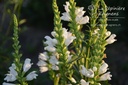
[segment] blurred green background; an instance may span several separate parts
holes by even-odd
[[[37,65],[36,64],[38,60],[38,54],[43,51],[43,44],[44,36],[49,35],[50,35],[50,33],[53,29],[53,17],[52,4],[52,0],[0,0],[0,84],[2,84],[4,78],[6,73],[7,73],[8,69],[13,60],[12,54],[13,50],[12,46],[11,45],[13,44],[11,39],[13,31],[12,24],[12,18],[11,18],[13,13],[17,14],[20,23],[19,28],[20,31],[19,36],[20,44],[22,45],[21,49],[21,53],[23,53],[23,57],[22,60],[23,60],[27,57],[31,58],[33,63],[34,63],[34,69],[38,69]],[[110,70],[113,76],[111,81],[109,82],[113,85],[128,85],[128,77],[127,79],[128,73],[128,1],[126,0],[105,0],[106,3],[108,7],[123,7],[126,9],[124,10],[118,10],[108,11],[108,13],[117,13],[120,15],[116,16],[109,16],[108,19],[109,19],[108,24],[108,30],[109,30],[117,35],[117,42],[111,45],[108,45],[106,51],[108,59],[105,59],[106,61],[109,65]],[[30,85],[52,85],[52,83],[49,78],[47,73],[42,73],[44,74],[39,74],[38,81],[36,80],[32,82],[30,82]],[[77,4],[77,6],[84,7],[87,12],[85,13],[89,16],[89,11],[88,7],[91,3],[91,0],[76,0]],[[63,4],[65,4],[65,0],[58,0],[58,5],[61,12],[64,12]],[[64,22],[63,26],[66,27],[64,26],[68,23]],[[88,28],[84,27],[83,29],[85,30]],[[111,25],[115,24],[115,26]]]

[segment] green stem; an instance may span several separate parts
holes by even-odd
[[[55,79],[54,77],[54,85],[59,85],[59,81],[60,77],[56,77]]]
[[[86,61],[86,65],[85,65],[88,70],[89,65],[88,62],[89,62],[90,52],[90,47],[88,47],[87,54],[86,59],[85,57]]]

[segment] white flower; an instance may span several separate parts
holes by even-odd
[[[40,68],[40,72],[43,73],[47,71],[48,71],[48,67],[46,67],[40,66],[42,67],[38,67]]]
[[[45,61],[41,60],[39,60],[37,64],[39,66],[47,66],[47,63]]]
[[[32,59],[26,58],[23,66],[23,71],[26,72],[31,68],[32,64],[31,62],[30,64],[31,60]]]
[[[101,74],[105,73],[108,69],[108,64],[104,62],[100,67],[99,70],[99,74]]]
[[[15,64],[12,64],[12,66],[8,68],[11,70],[9,71],[10,73],[11,74],[15,76],[19,75],[18,74],[15,69],[16,69]]]
[[[83,17],[83,16],[85,12],[84,10],[83,12],[84,7],[79,7],[81,8],[76,8],[76,11],[75,12],[77,16],[76,17],[76,22],[79,24],[84,24],[89,23],[89,17],[87,16]]]
[[[15,69],[16,69],[15,63],[14,65],[13,63],[11,67],[9,67],[10,72],[9,70],[9,74],[6,74],[6,77],[3,79],[6,80],[7,82],[11,81],[15,81],[16,79],[16,77],[18,74]]]
[[[109,37],[111,34],[111,32],[109,31],[106,32],[106,37]]]
[[[56,65],[52,65],[52,70],[59,70],[59,67]]]
[[[54,47],[48,46],[47,45],[44,49],[50,52],[55,52],[56,50],[56,48]]]
[[[111,80],[112,74],[111,76],[110,72],[108,72],[104,74],[100,77],[100,81],[102,81]]]
[[[63,5],[65,9],[66,12],[62,13],[63,17],[62,15],[61,19],[66,21],[70,21],[70,17],[69,10],[69,4],[70,6],[69,2],[66,2],[66,5]]]
[[[70,21],[71,20],[70,15],[69,13],[65,12],[63,13],[62,14],[61,19],[65,21]]]
[[[78,24],[84,24],[89,23],[89,17],[87,16],[83,17],[83,16],[85,12],[84,10],[83,12],[84,7],[79,7],[81,8],[76,8],[75,12],[76,16],[76,19],[75,19]],[[69,4],[70,6],[69,2],[66,2],[66,6],[65,4],[64,7],[66,12],[62,13],[61,19],[65,21],[71,21],[71,18],[69,12]]]
[[[55,39],[50,38],[52,37],[46,36],[45,35],[46,42],[45,40],[44,44],[48,44],[47,45],[44,49],[51,52],[55,52],[56,50],[56,48],[54,46],[57,44],[57,40]]]
[[[36,78],[38,75],[37,76],[36,71],[34,71],[30,72],[26,77],[26,80],[31,81],[31,80],[36,79]]]
[[[49,57],[48,58],[47,52],[44,52],[39,54],[39,59],[46,61],[47,61]]]
[[[62,5],[64,6],[66,12],[69,12],[69,4],[70,6],[69,2],[66,2],[66,5]]]
[[[54,56],[50,56],[52,57],[49,59],[50,64],[54,65],[58,65],[59,63],[58,59]]]
[[[89,82],[87,82],[83,79],[80,80],[81,85],[89,85]]]
[[[72,33],[67,31],[67,29],[65,28],[63,28],[63,34],[62,34],[65,40],[65,45],[68,46],[72,43],[75,38],[76,40],[76,37],[72,35]],[[54,47],[57,43],[56,39],[54,39],[55,44],[50,44],[54,42],[51,42],[54,40],[49,37],[47,37],[47,40],[49,40],[49,45],[46,47],[44,48],[47,49],[49,51],[50,49],[50,52],[55,52],[56,48]],[[53,31],[51,33],[54,38],[56,34],[56,33],[57,32]],[[46,43],[46,42],[45,41],[45,43]]]
[[[63,36],[65,39],[65,44],[66,46],[70,45],[73,41],[73,40],[77,38],[71,35],[73,34],[69,32],[67,32],[67,29],[63,28]]]
[[[13,62],[11,67],[8,68],[10,69],[11,68],[16,69],[16,66]]]
[[[113,34],[106,40],[107,44],[111,44],[115,42],[116,41],[118,40],[115,39],[116,35],[114,34]]]
[[[1,85],[15,85],[17,84],[7,83],[5,82]]]
[[[90,69],[86,69],[82,64],[81,67],[80,73],[85,76],[91,78],[95,77],[94,76],[94,72]]]
[[[54,70],[59,70],[59,67],[57,66],[59,63],[58,59],[54,56],[51,56],[50,60],[49,58],[49,63],[53,66],[51,68]]]
[[[16,76],[12,74],[6,74],[6,77],[3,79],[7,81],[7,82],[11,81],[15,81],[16,80]]]
[[[49,46],[55,46],[57,44],[57,40],[55,39],[50,38],[52,37],[46,36],[45,37],[46,41],[44,43],[48,45]]]

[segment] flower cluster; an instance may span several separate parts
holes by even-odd
[[[59,70],[59,66],[58,68],[59,62],[59,57],[57,52],[56,51],[56,46],[58,43],[57,39],[55,38],[56,34],[56,32],[54,31],[52,31],[51,34],[54,38],[52,38],[49,36],[45,36],[46,41],[43,43],[47,45],[43,48],[47,51],[46,52],[40,53],[39,58],[39,60],[37,64],[40,68],[40,72],[45,72],[49,70],[47,69],[58,70]],[[73,33],[68,32],[66,28],[63,28],[63,34],[62,34],[64,38],[65,42],[64,42],[67,47],[72,43],[75,38],[72,34]],[[70,51],[68,51],[66,52],[67,56],[68,59],[67,59],[69,62],[72,56],[71,54],[70,56]],[[52,53],[49,55],[48,52]]]
[[[106,37],[107,39],[106,40],[107,44],[111,44],[115,42],[116,40],[117,42],[116,38],[115,40],[116,34],[111,34],[111,32],[109,31],[106,32]],[[98,28],[94,30],[93,35],[96,36],[100,37],[99,31],[101,30]]]
[[[80,74],[81,74],[87,78],[94,78],[96,72],[98,71],[99,78],[98,78],[97,82],[102,81],[111,80],[112,74],[111,76],[110,72],[107,72],[108,68],[108,64],[103,61],[102,65],[99,67],[99,69],[96,67],[91,68],[93,69],[88,69],[85,67],[83,66],[85,65],[81,65],[81,69],[79,70]],[[80,81],[80,85],[90,85],[88,84],[92,81],[88,81],[88,83],[86,80],[82,79]],[[75,83],[76,83],[76,80],[73,78],[70,80]],[[99,82],[98,85],[101,85]],[[67,85],[71,85],[73,84],[69,84]]]
[[[81,66],[80,73],[86,77],[88,78],[94,78],[95,75],[94,75],[96,71],[98,70],[99,80],[98,81],[106,81],[106,80],[111,80],[112,75],[110,74],[110,72],[106,72],[108,70],[108,64],[104,62],[102,63],[102,65],[99,67],[99,71],[97,67],[93,67],[92,69],[87,69],[83,65]],[[85,80],[81,80],[86,82]],[[82,85],[86,85],[86,84],[82,84]],[[89,84],[87,84],[87,85],[89,85]],[[89,82],[88,83],[89,83]]]
[[[81,7],[80,8],[79,7],[75,9],[76,18],[75,19],[77,23],[77,24],[86,24],[86,23],[89,23],[89,17],[88,16],[84,16],[85,11],[83,11],[84,7]],[[69,10],[69,6],[70,6],[69,2],[66,2],[66,5],[64,5],[64,7],[66,12],[62,13],[61,19],[65,21],[71,21],[71,17],[70,17],[70,10]],[[84,16],[84,17],[83,16]]]
[[[55,20],[56,20],[54,24],[55,24],[55,31],[51,32],[52,38],[50,36],[46,36],[45,39],[47,40],[43,43],[47,46],[44,47],[45,52],[39,54],[39,60],[37,64],[39,66],[40,70],[40,72],[45,72],[49,70],[56,71],[54,76],[56,76],[58,77],[54,79],[55,81],[54,85],[59,85],[60,83],[63,85],[93,85],[91,84],[97,85],[101,85],[101,81],[104,81],[111,80],[112,74],[111,76],[110,72],[107,72],[108,68],[108,64],[103,61],[102,64],[101,61],[103,60],[104,56],[105,47],[106,45],[114,43],[116,41],[115,37],[117,36],[115,34],[111,34],[111,32],[106,29],[107,20],[105,15],[102,15],[103,20],[100,20],[100,17],[93,15],[95,16],[90,17],[90,28],[88,31],[89,33],[87,39],[84,34],[83,32],[83,37],[81,37],[82,35],[79,29],[81,29],[83,24],[89,23],[89,17],[83,15],[85,14],[84,7],[76,7],[76,2],[75,4],[74,0],[69,0],[64,7],[66,12],[62,13],[61,20],[67,21],[70,22],[69,25],[70,29],[72,32],[73,33],[67,32],[67,29],[61,27],[62,24],[60,22],[58,10],[55,10],[54,9],[55,15],[54,21]],[[72,68],[70,68],[71,71],[64,72],[67,71],[61,67],[67,68],[68,67],[67,63],[63,63],[67,60],[69,61],[72,59],[72,55],[74,58],[75,55],[76,59],[75,58],[72,64],[73,65],[68,65]],[[64,49],[65,49],[65,46],[68,48],[68,46],[72,43],[75,38],[77,40],[72,44],[74,45],[72,51],[73,55],[66,49],[66,53],[65,51],[59,51]],[[99,18],[99,22],[98,24],[106,24],[102,26],[97,26],[93,25],[98,23],[97,22]],[[96,2],[98,3],[102,6],[105,7],[105,3],[104,3],[101,1],[102,3],[99,1]],[[101,6],[97,6],[99,4],[96,4],[92,3],[96,6],[95,7],[99,7]],[[56,9],[57,9],[57,4],[56,6],[54,2],[55,8]],[[105,14],[106,13],[104,9],[103,14]],[[60,55],[62,55],[61,57],[64,57],[61,60]],[[61,45],[59,40],[62,40]],[[94,11],[95,13],[98,8],[97,8]],[[63,35],[63,38],[65,39],[60,39],[58,38],[62,38]],[[63,31],[61,35],[61,30]],[[68,59],[65,59],[65,56],[66,54],[66,58]],[[61,66],[62,64],[66,64],[62,66]],[[82,40],[82,39],[86,39],[87,40]],[[59,55],[58,51],[59,52],[61,53]],[[93,13],[93,9],[91,10]],[[58,37],[58,36],[62,36],[61,37]],[[65,45],[64,47],[63,42]],[[54,0],[55,2],[56,2],[56,0]],[[75,37],[73,36],[74,34],[75,36]],[[85,43],[85,44],[82,43],[86,42]],[[64,53],[65,55],[63,56]],[[55,83],[57,82],[58,84]],[[77,32],[78,30],[78,34]],[[58,49],[57,47],[58,45]],[[60,49],[59,47],[60,45]]]
[[[19,74],[18,73],[16,70],[16,65],[13,63],[11,67],[9,67],[9,71],[10,70],[8,74],[5,75],[7,76],[3,79],[6,80],[8,82],[13,82],[17,80]],[[33,63],[29,63],[32,61],[28,58],[27,58],[24,63],[23,67],[23,71],[22,74],[23,75],[31,68],[32,64]],[[37,76],[36,71],[33,71],[29,73],[25,78],[26,81],[30,81],[34,79],[36,79],[36,78],[38,75]],[[17,84],[8,83],[4,82],[3,85],[15,85]]]

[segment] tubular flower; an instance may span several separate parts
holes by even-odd
[[[68,46],[72,43],[75,38],[76,40],[76,37],[72,35],[72,33],[67,31],[67,29],[65,28],[63,28],[63,34],[62,34],[65,40],[65,45]],[[51,31],[52,36],[55,37],[56,33],[54,30],[52,33]]]
[[[104,62],[103,63],[100,67],[99,70],[99,75],[101,75],[99,81],[102,81],[111,80],[112,74],[111,76],[110,72],[108,72],[106,73],[107,69],[108,71],[108,64]]]
[[[81,67],[80,73],[85,76],[89,78],[93,78],[94,76],[94,72],[90,69],[86,69],[82,64]]]
[[[46,36],[45,37],[46,41],[43,43],[48,45],[44,48],[44,49],[50,52],[55,52],[56,50],[55,45],[57,44],[57,40],[55,39],[50,38],[52,37]]]
[[[89,85],[89,82],[87,82],[83,79],[80,80],[81,85]]]
[[[111,80],[112,74],[111,76],[110,72],[108,72],[104,74],[100,77],[100,81],[102,81]]]
[[[39,54],[39,59],[46,61],[47,61],[49,57],[48,58],[47,52],[44,52]]]
[[[15,64],[12,64],[11,68],[10,66],[9,69],[10,70],[8,75],[7,73],[6,76],[4,79],[5,80],[8,82],[11,81],[15,81],[16,79],[16,77],[18,74],[15,69],[16,69]]]
[[[47,71],[48,71],[48,67],[46,67],[40,66],[42,67],[38,67],[40,68],[40,72],[43,73]]]
[[[52,69],[55,70],[59,70],[59,67],[57,66],[59,63],[58,59],[54,56],[51,56],[50,60],[49,58],[49,62],[52,66]]]
[[[32,59],[27,58],[24,63],[23,70],[25,72],[26,72],[31,68],[32,64],[31,62],[30,64],[31,60]]]
[[[31,60],[32,59],[26,58],[24,63],[23,70],[25,72],[26,72],[31,68],[32,64],[31,62],[30,64]],[[26,80],[29,81],[33,80],[34,78],[35,80],[38,75],[37,76],[36,71],[34,71],[30,72],[26,77]]]
[[[50,56],[52,57],[49,59],[50,64],[54,65],[58,65],[59,63],[58,59],[54,56]]]
[[[76,8],[75,12],[76,16],[76,19],[75,19],[78,24],[84,24],[89,23],[89,17],[88,16],[84,16],[83,18],[83,16],[85,12],[84,10],[83,12],[84,7],[79,7],[81,8]],[[71,21],[70,13],[69,6],[70,6],[69,2],[66,2],[66,6],[65,4],[64,7],[66,12],[62,13],[61,19],[65,21]]]
[[[47,66],[47,63],[45,61],[41,60],[39,60],[37,64],[39,66],[43,66],[43,67]]]
[[[30,72],[26,77],[26,80],[31,81],[31,80],[36,79],[36,78],[38,75],[37,76],[36,71],[34,71]]]
[[[63,36],[65,39],[65,45],[68,46],[72,43],[75,38],[76,40],[76,37],[72,36],[72,33],[68,32],[67,33],[67,29],[63,28]]]
[[[109,35],[111,36],[106,40],[107,44],[111,44],[115,42],[116,41],[118,40],[115,39],[116,35],[115,34],[111,34],[113,35]]]
[[[101,74],[105,73],[108,69],[108,64],[104,62],[100,67],[99,70],[99,74]]]

